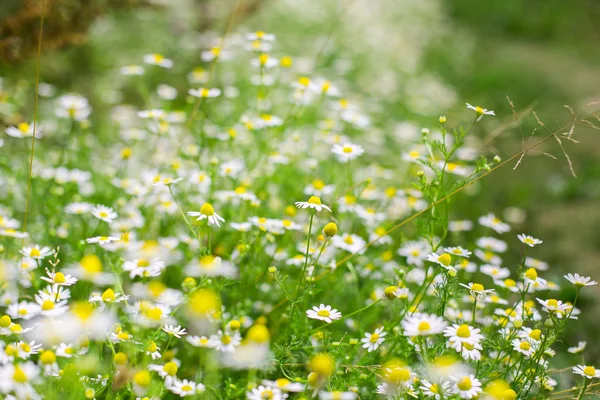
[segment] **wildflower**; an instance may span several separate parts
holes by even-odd
[[[61,272],[52,272],[47,269],[46,270],[47,277],[41,277],[40,279],[55,285],[62,286],[69,286],[73,285],[77,282],[77,278],[74,277],[68,274],[66,275]]]
[[[319,307],[314,306],[312,310],[307,310],[306,313],[308,318],[320,320],[324,321],[327,323],[331,323],[332,321],[340,319],[343,315],[335,309],[328,305],[321,304]]]
[[[25,138],[33,136],[33,125],[25,122],[21,122],[16,126],[12,126],[8,127],[5,131],[9,136],[19,138]],[[40,131],[36,132],[36,136],[39,136],[39,132]]]
[[[103,205],[96,205],[91,211],[92,215],[97,218],[105,222],[110,223],[114,221],[117,217],[118,216],[116,212],[111,208]]]
[[[254,388],[245,395],[248,400],[261,400],[265,399],[280,400],[287,398],[287,395],[282,393],[280,389],[275,387],[259,385],[258,387]]]
[[[359,145],[350,143],[344,144],[334,144],[332,148],[332,152],[340,162],[346,163],[349,161],[358,157],[364,153],[363,147]]]
[[[319,197],[315,196],[311,196],[306,202],[296,202],[295,204],[297,208],[300,208],[304,209],[308,208],[313,209],[317,211],[322,211],[320,210],[324,209],[331,212],[331,209],[327,206],[321,203],[321,199]]]
[[[579,341],[577,346],[573,347],[569,347],[568,350],[569,353],[576,354],[581,352],[585,349],[587,342],[583,341]]]
[[[334,237],[337,233],[338,232],[338,228],[336,224],[333,222],[329,222],[331,223],[326,224],[324,228],[323,229],[323,233],[326,238],[330,238]]]
[[[474,375],[470,374],[461,374],[463,375],[453,376],[450,377],[453,383],[451,390],[454,393],[460,396],[461,398],[466,399],[476,398],[482,392],[481,383]]]
[[[169,69],[173,66],[173,64],[172,60],[165,58],[163,55],[154,53],[156,54],[148,54],[144,56],[144,61],[148,64],[154,65]]]
[[[210,340],[210,346],[217,350],[225,353],[230,352],[234,352],[236,347],[240,345],[241,341],[241,336],[239,332],[230,332],[219,330],[216,335],[211,335]]]
[[[478,220],[481,225],[494,229],[498,233],[504,233],[509,231],[510,227],[508,224],[504,223],[499,219],[492,213],[490,213],[485,216],[480,217]]]
[[[434,335],[442,333],[447,324],[442,317],[437,316],[434,314],[417,313],[410,316],[405,317],[402,322],[402,327],[404,331],[404,335],[409,337],[420,336]]]
[[[386,332],[383,332],[384,327],[379,327],[372,333],[365,333],[365,338],[362,338],[361,341],[363,343],[362,347],[367,349],[369,353],[375,350],[385,341]]]
[[[530,357],[534,354],[537,349],[534,346],[531,341],[524,339],[515,339],[512,341],[513,349],[514,350],[526,356],[526,357]]]
[[[565,310],[568,310],[572,308],[570,305],[566,304],[559,300],[553,299],[544,300],[537,298],[536,299],[542,306],[545,311],[551,314],[557,314],[558,318],[562,318],[562,314],[563,314]]]
[[[477,115],[477,117],[476,121],[478,121],[485,115],[495,116],[495,115],[494,111],[485,109],[478,106],[472,106],[471,104],[467,103],[466,104],[467,108],[471,109],[475,111]]]
[[[523,243],[531,247],[534,247],[535,245],[543,243],[544,242],[540,240],[528,235],[523,234],[519,234],[518,236],[517,234],[518,239]]]
[[[192,96],[200,98],[212,98],[217,97],[221,94],[221,90],[220,90],[216,88],[200,88],[198,89],[191,89],[187,92]]]
[[[191,381],[185,379],[180,381],[176,379],[172,385],[167,388],[170,391],[180,396],[181,397],[192,396],[196,394],[201,393],[205,391],[205,385]]]
[[[26,246],[21,249],[19,253],[26,257],[37,260],[41,260],[55,253],[51,248],[46,246],[42,247],[38,245],[32,246]]]
[[[493,293],[495,289],[485,289],[485,288],[482,284],[470,282],[468,285],[460,283],[460,285],[468,289],[473,297],[479,300],[480,299],[484,298],[489,294]]]
[[[344,392],[336,391],[330,392],[320,391],[319,394],[319,399],[326,400],[352,400],[357,398],[357,395],[353,392]]]
[[[91,108],[87,99],[77,94],[68,94],[60,97],[57,101],[57,106],[55,110],[56,115],[61,118],[68,118],[77,121],[85,121],[91,113]]]
[[[590,277],[588,277],[582,276],[576,273],[574,274],[569,273],[563,277],[571,283],[578,287],[582,287],[596,285],[597,283],[596,281],[592,281]]]
[[[445,252],[457,256],[459,256],[467,258],[472,254],[471,252],[459,246],[457,247],[448,247],[444,249]]]
[[[450,382],[445,381],[441,381],[438,383],[432,383],[427,380],[423,379],[421,383],[420,389],[426,397],[432,398],[436,400],[440,400],[444,394],[450,392]]]
[[[345,250],[351,253],[357,253],[364,249],[366,245],[366,241],[358,235],[345,233],[339,237],[339,235],[332,238],[332,243],[334,247],[340,248]]]
[[[215,225],[220,226],[219,221],[224,222],[225,220],[215,212],[213,206],[208,203],[204,203],[201,207],[199,212],[188,212],[187,214],[191,216],[198,217],[196,220],[199,221],[199,220],[208,219],[208,225]]]
[[[143,74],[145,69],[141,66],[137,65],[128,65],[121,68],[120,71],[122,75],[131,76],[138,76]]]
[[[292,382],[285,378],[280,378],[274,381],[265,380],[261,381],[264,386],[276,388],[284,392],[303,392],[305,389],[305,385],[301,383],[297,382]]]
[[[444,336],[448,338],[450,346],[456,349],[461,347],[465,343],[469,344],[473,344],[478,343],[483,339],[483,335],[480,333],[480,329],[475,328],[466,324],[459,325],[454,323],[452,326],[449,326],[444,329]]]
[[[452,259],[451,255],[447,253],[441,253],[443,254],[439,255],[436,253],[432,253],[427,257],[428,261],[435,263],[436,263],[447,269],[451,268],[452,260]]]
[[[89,244],[99,244],[101,245],[106,244],[120,240],[120,237],[110,236],[95,236],[97,237],[87,238],[86,241]]]
[[[176,326],[176,327],[172,325],[164,325],[161,329],[170,335],[173,336],[177,338],[181,338],[183,336],[187,334],[186,329],[182,328],[181,327],[180,325]]]
[[[597,369],[592,366],[578,365],[574,367],[573,368],[573,373],[581,375],[583,377],[590,379],[596,378],[600,378],[600,369]]]

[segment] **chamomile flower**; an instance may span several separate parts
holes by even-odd
[[[357,398],[357,397],[356,393],[352,392],[346,392],[334,391],[332,392],[320,391],[318,395],[320,400],[352,400]]]
[[[349,143],[343,144],[334,144],[331,151],[336,157],[339,161],[345,163],[358,157],[364,153],[364,148],[360,145]]]
[[[477,121],[479,121],[485,115],[495,116],[495,115],[494,111],[490,110],[477,106],[472,106],[471,104],[467,103],[466,104],[467,108],[468,108],[475,111],[477,116],[476,122]]]
[[[131,76],[136,76],[143,75],[144,71],[144,67],[137,65],[128,65],[121,68],[120,71],[122,75]]]
[[[559,300],[553,299],[543,300],[539,298],[536,298],[539,304],[541,304],[544,310],[545,311],[551,314],[556,314],[558,318],[562,318],[563,313],[567,310],[569,310],[573,307],[568,304],[566,304]]]
[[[521,339],[515,339],[511,342],[514,350],[526,356],[526,357],[530,357],[534,354],[536,350],[536,346],[535,345],[532,341],[523,338]]]
[[[458,350],[462,345],[466,343],[473,344],[481,342],[483,340],[483,336],[480,332],[480,329],[464,324],[460,325],[456,324],[451,325],[453,326],[449,326],[444,329],[444,336],[448,338],[449,344],[452,347]]]
[[[41,247],[38,244],[33,246],[26,246],[21,249],[19,253],[26,257],[37,260],[42,260],[50,255],[54,254],[54,250],[47,246]]]
[[[431,262],[436,263],[445,268],[448,269],[452,267],[452,257],[451,255],[447,253],[443,253],[439,255],[435,252],[428,255],[427,260]]]
[[[531,236],[523,234],[519,234],[518,236],[517,234],[518,239],[523,243],[531,247],[533,247],[536,245],[543,243],[543,241],[535,238]]]
[[[107,244],[120,240],[120,237],[110,236],[97,236],[95,237],[87,238],[86,241],[89,244],[98,244],[102,245]]]
[[[340,319],[343,315],[336,309],[332,309],[332,307],[328,305],[320,304],[320,306],[314,306],[311,310],[307,310],[306,314],[308,318],[324,321],[327,323],[331,323],[332,321]]]
[[[241,342],[241,336],[238,331],[232,332],[219,330],[216,335],[211,335],[210,340],[210,346],[218,351],[226,353],[230,353],[235,351],[236,346],[239,346]]]
[[[201,88],[197,89],[189,89],[188,94],[194,97],[201,98],[212,98],[217,97],[221,94],[221,90],[217,88]]]
[[[188,336],[186,337],[186,341],[195,347],[201,347],[210,348],[214,347],[213,344],[208,337],[204,336],[195,336],[191,335],[193,336]]]
[[[184,379],[182,380],[175,379],[174,383],[167,388],[170,391],[180,396],[181,397],[192,396],[205,391],[205,385]]]
[[[578,365],[572,368],[573,374],[577,374],[588,379],[599,378],[600,378],[600,369],[596,369],[595,367],[591,366],[582,365]]]
[[[93,216],[105,222],[110,223],[114,221],[118,216],[116,212],[111,208],[103,205],[96,205],[96,206],[92,208],[91,212]]]
[[[164,56],[160,54],[155,53],[153,54],[148,54],[144,56],[144,62],[148,64],[154,65],[169,69],[173,66],[173,61],[164,57]]]
[[[360,252],[364,249],[366,245],[366,241],[358,235],[345,233],[341,235],[337,235],[332,238],[332,244],[333,246],[347,251],[351,253],[356,253]]]
[[[220,216],[216,213],[212,205],[208,203],[204,203],[201,207],[199,212],[192,211],[187,213],[190,217],[191,216],[197,217],[197,221],[208,219],[208,225],[214,225],[221,226],[219,221],[224,222],[225,220]]]
[[[433,314],[418,313],[410,316],[406,316],[402,321],[402,326],[405,336],[413,337],[416,336],[421,336],[436,335],[442,333],[447,324],[443,318]]]
[[[297,208],[300,208],[304,209],[308,208],[316,210],[318,212],[324,209],[331,212],[331,209],[327,206],[321,203],[321,199],[319,197],[315,196],[311,196],[306,202],[296,202],[295,204]]]
[[[581,352],[586,348],[587,342],[585,341],[579,341],[577,346],[571,347],[568,348],[568,352],[574,354],[576,354]]]
[[[582,276],[576,273],[574,274],[568,273],[570,274],[564,275],[565,279],[571,283],[578,287],[582,287],[596,285],[597,283],[596,281],[592,281],[590,277],[588,277]]]
[[[168,334],[177,338],[181,338],[183,336],[187,334],[186,329],[181,327],[180,325],[176,326],[167,324],[162,327],[162,330]]]
[[[363,343],[362,347],[367,349],[368,352],[371,352],[377,349],[385,340],[386,332],[383,332],[384,327],[379,327],[372,333],[365,333],[365,337],[361,339],[362,344]]]
[[[292,382],[285,378],[280,378],[274,381],[265,380],[261,381],[264,386],[276,388],[284,392],[303,392],[305,389],[305,385],[299,382]]]
[[[9,136],[17,138],[25,138],[33,136],[33,131],[34,125],[25,122],[21,122],[16,126],[12,126],[8,127],[5,131]],[[36,129],[36,136],[39,136],[39,131],[40,130]]]
[[[77,282],[77,278],[72,276],[68,274],[65,274],[61,272],[57,272],[49,271],[47,268],[46,271],[47,277],[42,276],[41,279],[54,285],[61,286],[72,286]]]
[[[478,300],[483,299],[488,295],[494,293],[494,289],[485,289],[485,288],[482,284],[470,282],[471,283],[467,284],[460,283],[460,286],[462,286],[466,288],[470,291],[471,296],[472,296]]]
[[[465,373],[460,375],[450,377],[452,382],[451,391],[458,396],[463,399],[470,399],[478,397],[482,391],[481,382],[472,374]]]
[[[259,385],[258,387],[254,388],[249,392],[246,393],[246,398],[249,400],[261,400],[265,399],[280,400],[287,399],[288,395],[282,392],[279,388],[268,386]]]
[[[479,218],[478,221],[480,225],[494,229],[498,233],[505,233],[510,231],[510,226],[499,219],[492,213],[486,215]]]
[[[444,249],[445,252],[457,256],[459,256],[467,258],[472,254],[470,251],[459,246],[457,247],[448,247]]]
[[[436,400],[440,400],[444,395],[450,392],[450,382],[448,382],[443,380],[438,383],[433,382],[429,382],[428,380],[423,379],[419,388],[423,394],[429,398],[432,398]]]

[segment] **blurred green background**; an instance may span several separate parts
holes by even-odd
[[[446,114],[451,127],[468,120],[465,101],[495,110],[497,117],[486,119],[472,130],[473,144],[484,155],[506,158],[522,149],[522,134],[527,138],[536,129],[533,141],[548,134],[530,113],[533,108],[550,130],[566,126],[572,120],[565,103],[582,115],[595,110],[586,104],[600,99],[600,1],[592,0],[376,0],[306,1],[277,0],[175,0],[171,1],[47,0],[46,43],[42,57],[41,81],[53,83],[62,90],[73,90],[93,99],[96,121],[107,117],[110,107],[101,102],[118,91],[127,102],[140,105],[142,99],[115,78],[115,70],[124,65],[140,62],[144,54],[156,51],[176,60],[181,80],[169,76],[171,85],[185,87],[185,72],[200,63],[197,48],[205,48],[222,33],[233,15],[234,31],[263,30],[277,34],[279,55],[292,55],[298,72],[315,70],[377,102],[363,103],[382,128],[393,133],[400,121],[419,127],[435,127],[438,115]],[[581,143],[564,143],[578,177],[572,176],[564,156],[555,142],[549,142],[540,149],[556,156],[557,160],[535,153],[528,155],[516,171],[510,165],[494,173],[453,204],[454,218],[472,218],[491,211],[501,215],[508,206],[525,210],[526,220],[515,225],[518,230],[543,239],[547,244],[536,249],[536,257],[550,262],[553,279],[559,283],[563,272],[579,272],[599,279],[600,239],[600,131],[576,126],[574,138]],[[0,6],[1,77],[22,82],[23,96],[32,97],[35,69],[34,57],[40,11],[40,0],[4,0]],[[580,340],[592,340],[600,326],[595,309],[600,303],[600,287],[591,287],[581,304],[587,313],[584,323],[570,333],[570,346]],[[517,126],[511,126],[513,119],[507,95],[523,115]],[[600,348],[591,346],[588,356],[600,360]],[[572,296],[565,283],[562,298]]]

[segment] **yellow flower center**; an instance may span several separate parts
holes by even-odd
[[[27,132],[29,129],[30,125],[28,123],[22,122],[17,125],[17,128],[23,133],[27,133]]]
[[[329,317],[331,315],[330,311],[326,310],[319,310],[317,314],[318,316],[323,317]]]
[[[557,308],[558,306],[558,301],[555,299],[549,299],[547,302],[548,307],[553,308]]]
[[[343,152],[346,153],[352,153],[353,150],[352,147],[348,146],[344,146],[343,148]]]
[[[175,362],[171,361],[167,363],[163,366],[164,373],[165,372],[170,376],[175,376],[177,372],[178,368],[177,364]]]
[[[464,324],[462,324],[457,330],[456,332],[457,336],[461,337],[462,338],[466,338],[470,337],[470,329],[468,325]]]
[[[201,206],[200,213],[207,216],[212,216],[215,214],[214,209],[211,204],[208,203],[205,203]]]
[[[319,197],[315,196],[311,196],[308,201],[308,203],[316,205],[321,205],[321,199]]]
[[[467,391],[471,389],[472,387],[472,382],[470,378],[465,376],[457,383],[457,387],[462,391]]]
[[[14,370],[13,377],[14,382],[23,383],[27,382],[27,377],[24,371],[17,365]]]
[[[37,248],[32,248],[30,252],[30,257],[39,257],[41,254],[39,249]]]
[[[542,331],[538,329],[534,329],[529,333],[529,337],[537,341],[539,341],[541,337]]]
[[[483,114],[484,112],[483,108],[482,108],[478,106],[476,106],[475,109],[476,113],[479,114]]]
[[[145,259],[140,259],[139,261],[138,259],[137,266],[140,267],[145,268],[149,266],[150,266],[150,264],[149,260]]]
[[[347,244],[352,245],[354,242],[353,238],[351,237],[353,236],[347,236],[344,238],[344,242]]]
[[[370,338],[370,342],[372,343],[376,343],[380,336],[378,335],[380,334],[374,333],[373,333]]]
[[[473,283],[471,286],[471,290],[477,292],[481,292],[485,290],[483,285],[478,283]]]
[[[231,336],[227,335],[223,335],[221,339],[221,342],[226,345],[230,343],[231,343],[232,339]]]
[[[325,186],[325,184],[323,180],[319,179],[314,179],[312,183],[313,187],[318,190],[322,190]]]
[[[424,321],[418,325],[418,330],[421,332],[426,332],[430,330],[431,330],[431,326],[428,322]]]
[[[449,266],[451,263],[451,255],[447,253],[444,253],[440,255],[438,259],[440,263],[444,265],[445,266]]]
[[[595,376],[596,372],[596,369],[592,366],[587,366],[583,369],[583,373],[588,376]]]
[[[520,349],[524,351],[529,351],[531,349],[531,345],[527,342],[526,341],[522,341],[519,346]]]
[[[536,280],[538,277],[537,271],[533,268],[529,268],[525,273],[525,277],[526,277],[531,280]]]
[[[102,264],[100,260],[97,256],[93,255],[86,255],[80,260],[80,264],[83,269],[87,272],[91,274],[95,274],[102,271]]]
[[[42,310],[46,311],[54,309],[55,305],[55,303],[50,300],[45,300],[42,304],[41,309],[42,307]]]
[[[113,302],[116,298],[115,292],[110,288],[108,288],[102,295],[101,297],[104,302]]]

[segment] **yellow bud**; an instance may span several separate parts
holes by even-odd
[[[241,327],[241,323],[237,320],[233,320],[229,322],[229,328],[233,331],[238,331]]]
[[[398,288],[397,286],[389,286],[385,288],[384,293],[384,294],[388,299],[392,300],[397,298],[396,294],[395,293]]]
[[[5,328],[6,328],[10,326],[12,322],[10,317],[7,315],[2,315],[4,316],[0,317],[0,327]]]
[[[151,377],[148,371],[142,370],[143,371],[139,371],[134,374],[133,379],[134,383],[144,388],[149,386],[151,382]]]
[[[116,365],[125,365],[127,362],[127,356],[126,354],[122,352],[119,352],[114,355],[113,360]]]
[[[310,362],[310,366],[313,372],[322,377],[328,377],[333,373],[335,365],[333,358],[329,354],[325,353],[321,353],[312,357]]]
[[[330,238],[336,235],[338,231],[338,227],[337,226],[334,222],[329,222],[331,223],[326,224],[324,228],[323,229],[323,233],[326,237]]]

